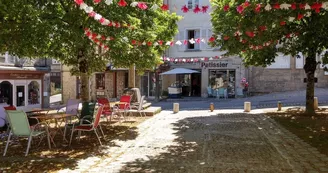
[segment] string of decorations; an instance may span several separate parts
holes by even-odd
[[[197,4],[194,9],[189,9],[187,6],[187,5],[182,6],[181,11],[184,13],[190,12],[188,11],[191,10],[195,13],[196,13],[196,14],[201,12],[203,13],[207,13],[207,12],[209,8],[209,7],[208,5],[204,6],[201,6],[201,7]]]
[[[98,37],[98,35],[95,35],[91,33],[88,29],[85,29],[85,34],[94,44],[98,45],[97,48],[99,47],[103,48],[105,52],[109,50],[109,48],[104,42],[107,38],[102,37]],[[109,39],[111,39],[110,37]]]
[[[119,28],[124,27],[131,29],[134,29],[134,27],[129,24],[127,24],[124,22],[111,21],[107,19],[101,15],[96,12],[92,6],[88,6],[83,0],[74,0],[74,1],[78,6],[79,4],[80,9],[84,10],[89,16],[90,17],[94,18],[94,20],[98,21],[100,24],[106,26]]]
[[[180,58],[176,57],[175,58],[173,57],[161,57],[161,61],[162,60],[165,62],[182,63],[195,63],[203,61],[207,62],[206,61],[218,60],[221,59],[226,58],[226,56],[215,56],[213,57],[178,57]]]
[[[191,44],[195,44],[206,43],[205,39],[203,38],[191,38],[190,40],[186,40],[166,41],[160,40],[152,42],[153,41],[143,41],[133,40],[135,39],[130,40],[126,37],[124,37],[121,39],[127,42],[131,42],[132,45],[139,46],[160,46],[164,45],[168,46],[172,46],[176,45],[181,46],[182,44],[184,45],[188,45],[188,41]],[[92,31],[88,28],[85,28],[85,35],[94,42],[102,40],[102,41],[106,41],[115,40],[115,38],[113,37],[107,37],[105,36]],[[210,42],[214,41],[214,37],[212,37],[207,41]]]
[[[328,10],[328,2],[313,2],[312,4],[308,3],[297,3],[295,2],[290,4],[288,3],[278,3],[270,4],[268,3],[264,6],[265,5],[260,3],[256,4],[252,4],[248,1],[245,1],[245,2],[241,4],[236,6],[236,10],[239,14],[243,14],[244,10],[249,7],[254,7],[254,11],[257,13],[259,13],[264,10],[261,9],[264,9],[265,11],[280,10],[294,10],[298,9],[303,10],[313,10],[317,13],[320,13],[321,9],[326,10]],[[231,9],[231,5],[230,7],[228,4],[223,7],[223,9],[226,13],[227,12]]]
[[[138,8],[142,10],[144,10],[150,9],[151,10],[156,10],[160,8],[161,9],[164,11],[166,11],[168,10],[168,6],[167,4],[163,4],[160,6],[156,4],[152,4],[147,2],[139,2],[135,1],[129,4],[131,5],[129,6]],[[124,7],[128,5],[128,3],[124,0],[119,0],[117,4],[119,5],[117,6]],[[113,0],[104,0],[105,4],[109,5],[113,4]],[[103,0],[93,0],[94,4],[98,4]],[[150,4],[151,6],[149,9]]]

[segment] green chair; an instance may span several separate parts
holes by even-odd
[[[9,145],[10,140],[13,135],[19,137],[28,137],[28,145],[26,150],[25,157],[28,154],[31,142],[33,137],[41,135],[46,132],[47,136],[49,149],[51,149],[49,133],[47,124],[43,122],[37,124],[32,127],[30,127],[26,113],[24,111],[16,110],[8,110],[7,113],[7,118],[9,122],[10,128],[10,130],[3,156],[5,156]],[[45,131],[41,131],[35,130],[36,128],[42,126],[40,125],[44,125],[45,129]]]

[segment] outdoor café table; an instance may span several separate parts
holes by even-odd
[[[55,143],[54,142],[54,138],[57,133],[57,132],[61,132],[64,135],[63,131],[60,128],[63,122],[66,122],[66,118],[71,117],[76,115],[70,114],[56,113],[54,114],[46,114],[34,116],[32,117],[39,119],[37,120],[44,121],[55,120],[55,125],[52,129],[50,126],[50,122],[47,123],[48,125],[49,130],[52,131],[53,135],[49,135],[51,136],[51,140],[55,147],[56,147]],[[64,139],[67,141],[65,138]]]

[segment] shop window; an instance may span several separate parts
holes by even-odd
[[[97,73],[96,76],[96,89],[105,89],[105,74],[103,73]]]
[[[40,104],[40,96],[39,92],[40,90],[40,86],[38,82],[34,81],[33,81],[29,83],[28,88],[28,103],[29,105]]]
[[[25,106],[25,86],[16,86],[16,99],[17,97],[16,101],[16,105],[17,107],[21,106]]]
[[[188,43],[187,48],[190,50],[198,50],[200,49],[199,44],[195,43],[190,43],[191,38],[192,39],[194,40],[200,37],[200,30],[187,30]]]
[[[5,103],[9,105],[13,104],[13,86],[10,82],[6,81],[4,81],[0,83],[0,103]]]
[[[210,70],[209,73],[209,85],[208,87],[215,93],[220,93],[219,90],[220,90],[224,91],[225,89],[228,96],[229,97],[234,97],[235,95],[235,71],[233,70]]]

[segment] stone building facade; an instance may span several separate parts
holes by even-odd
[[[122,95],[125,88],[128,88],[128,69],[124,69],[116,68],[117,69],[110,70],[103,72],[97,72],[89,76],[89,97],[91,101],[95,101],[96,99],[101,97],[112,98],[118,98]],[[62,95],[62,99],[64,103],[69,99],[75,98],[79,98],[80,90],[79,86],[80,82],[79,81],[79,77],[75,76],[70,73],[70,67],[63,65],[62,70],[62,78],[63,82]],[[140,76],[136,76],[136,87],[140,87]]]
[[[304,64],[304,60],[302,56],[294,56],[296,57],[288,56],[278,56],[275,63],[270,66],[265,68],[263,67],[250,67],[246,69],[247,78],[250,84],[249,91],[253,93],[265,93],[285,91],[302,90],[306,88],[306,83],[304,83],[304,78],[307,78],[303,68]],[[328,73],[324,71],[324,67],[320,64],[317,66],[316,77],[318,78],[318,82],[314,85],[317,87],[326,88],[328,87]]]

